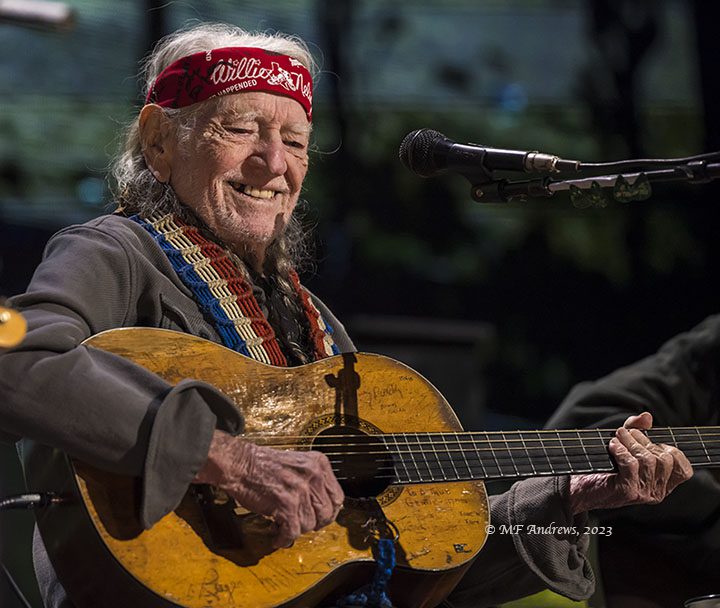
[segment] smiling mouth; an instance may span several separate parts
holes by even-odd
[[[281,192],[268,189],[263,189],[235,182],[230,182],[231,187],[238,192],[254,198],[263,199],[267,200],[272,198]]]

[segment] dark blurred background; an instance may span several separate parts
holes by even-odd
[[[670,157],[720,150],[717,9],[711,0],[404,0],[298,0],[250,1],[76,0],[64,3],[74,17],[59,27],[0,15],[0,295],[23,291],[50,235],[63,226],[112,210],[105,174],[120,129],[139,109],[137,63],[159,37],[190,21],[228,21],[248,28],[296,33],[309,42],[322,69],[315,93],[314,153],[305,191],[305,219],[314,229],[315,265],[304,273],[305,282],[343,319],[361,348],[393,355],[418,368],[443,390],[469,429],[541,426],[572,385],[653,352],[666,339],[716,312],[720,258],[718,185],[655,185],[650,200],[579,210],[563,194],[544,201],[489,205],[472,202],[467,181],[455,175],[423,180],[406,171],[396,158],[404,134],[422,126],[436,129],[457,141],[548,152],[592,162],[632,157]],[[0,494],[13,490],[17,481],[9,467],[0,480]],[[10,528],[12,514],[2,514],[0,526]]]

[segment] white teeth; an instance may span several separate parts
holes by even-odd
[[[276,192],[272,190],[261,189],[253,187],[246,185],[234,185],[238,190],[249,196],[256,198],[265,199],[269,199],[275,196]]]

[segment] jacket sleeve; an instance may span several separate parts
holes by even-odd
[[[222,412],[227,430],[238,432],[243,424],[238,414],[228,419],[229,405],[225,397],[210,386],[190,379],[173,387],[158,376],[118,356],[82,345],[83,340],[103,330],[138,324],[143,309],[157,288],[147,283],[152,275],[142,269],[147,260],[132,253],[134,238],[141,239],[130,229],[125,236],[88,225],[64,230],[52,238],[26,293],[10,301],[28,320],[27,336],[20,346],[0,356],[1,423],[5,439],[30,438],[65,451],[72,456],[112,472],[142,477],[145,488],[140,516],[146,528],[178,505],[192,478],[205,461],[218,413]]]
[[[586,599],[594,592],[595,580],[587,555],[590,537],[582,533],[588,518],[584,515],[572,517],[568,505],[569,477],[533,478],[515,483],[508,492],[490,497],[491,522],[494,532],[489,534],[485,547],[448,599],[447,604],[453,608],[481,608],[520,598],[548,588],[574,600]]]

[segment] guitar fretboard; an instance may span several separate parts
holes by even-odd
[[[613,471],[615,466],[608,452],[609,442],[616,430],[604,429],[589,430],[518,431],[510,432],[408,433],[380,435],[382,442],[392,457],[392,466],[386,466],[386,474],[393,482],[406,484],[451,481],[484,480]],[[674,445],[684,452],[694,467],[720,466],[720,427],[653,428],[646,433],[653,442]]]

